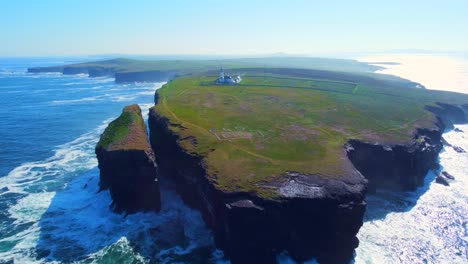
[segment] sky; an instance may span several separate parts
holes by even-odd
[[[285,53],[292,54],[318,54],[352,52],[375,52],[412,49],[434,51],[466,51],[468,47],[468,0],[449,0],[445,1],[421,0],[404,1],[328,0],[247,1],[243,0],[220,1],[144,0],[121,1],[117,0],[68,0],[16,0],[12,1],[0,1],[0,56],[44,56],[116,54],[180,54],[233,55]]]

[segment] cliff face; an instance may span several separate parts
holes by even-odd
[[[151,145],[156,151],[156,159],[161,169],[176,180],[178,191],[187,204],[201,211],[205,221],[213,229],[216,243],[234,263],[276,263],[275,256],[285,250],[297,261],[303,261],[315,257],[321,263],[345,263],[350,261],[359,242],[356,235],[362,225],[366,205],[364,199],[367,188],[372,192],[380,188],[399,190],[413,190],[422,184],[429,169],[437,167],[437,158],[442,146],[442,134],[447,124],[466,122],[467,107],[438,104],[434,112],[439,118],[433,129],[418,129],[415,133],[412,142],[406,145],[384,145],[372,144],[350,139],[344,150],[355,169],[349,169],[349,175],[338,180],[322,178],[318,175],[305,175],[289,171],[286,175],[287,180],[280,182],[271,182],[263,184],[280,195],[276,198],[264,199],[253,193],[238,193],[226,192],[216,188],[216,184],[210,181],[204,168],[203,157],[191,155],[183,150],[180,143],[190,138],[180,138],[171,131],[168,119],[158,114],[154,108],[151,109],[149,119]],[[156,93],[155,102],[159,99]],[[186,129],[179,125],[178,129]]]
[[[176,71],[143,71],[139,72],[120,72],[115,74],[115,80],[117,83],[134,82],[161,82],[170,80],[176,76]]]
[[[369,191],[374,192],[380,188],[395,190],[414,190],[418,187],[423,185],[424,179],[430,169],[438,167],[437,161],[438,155],[443,146],[442,141],[442,134],[446,128],[453,128],[453,124],[462,123],[466,122],[467,106],[456,106],[438,103],[437,106],[429,106],[425,108],[434,113],[438,118],[435,129],[418,129],[415,134],[412,142],[407,145],[384,145],[372,144],[351,139],[345,147],[348,157],[354,165],[369,181]]]
[[[115,82],[119,83],[138,82],[161,82],[168,81],[176,77],[178,71],[170,71],[172,70],[164,71],[147,71],[125,72],[118,72],[115,68],[109,67],[90,66],[88,67],[79,67],[60,66],[56,67],[28,68],[28,73],[33,73],[59,72],[66,75],[81,74],[87,74],[91,77],[100,77],[104,76],[115,77]]]
[[[59,66],[55,67],[46,67],[32,68],[28,68],[28,72],[31,73],[40,73],[57,72],[61,73],[65,75],[82,74],[88,74],[90,78],[91,77],[97,77],[108,76],[112,77],[115,75],[115,71],[113,68],[99,67],[76,67],[62,66]]]
[[[447,104],[441,103],[437,103],[437,106],[427,106],[426,109],[432,112],[439,117],[447,128],[453,128],[453,124],[465,123],[468,121],[467,117],[468,109],[468,105],[455,106]]]
[[[230,257],[233,263],[276,263],[276,255],[285,250],[295,259],[301,262],[315,256],[321,263],[344,263],[352,259],[353,251],[358,245],[356,234],[361,226],[365,207],[364,199],[366,180],[355,170],[344,180],[323,179],[316,175],[303,175],[289,171],[286,181],[265,183],[270,188],[277,191],[279,199],[263,199],[253,193],[230,193],[219,190],[208,179],[203,166],[202,158],[188,154],[178,144],[182,139],[170,131],[168,120],[157,113],[155,109],[151,109],[149,120],[151,145],[156,152],[156,157],[159,167],[176,180],[178,191],[186,203],[200,210],[207,224],[213,229],[217,245],[224,250],[226,255]]]
[[[28,68],[27,71],[29,73],[50,73],[54,72],[59,73],[63,73],[64,67],[62,66],[57,66],[55,67],[44,67]]]
[[[138,105],[132,105],[124,108],[122,114],[107,127],[95,149],[99,165],[100,173],[100,189],[103,190],[109,189],[113,202],[111,206],[115,211],[120,212],[133,213],[139,211],[148,211],[150,210],[159,211],[161,206],[157,167],[156,166],[154,154],[148,142],[148,138],[145,125]]]

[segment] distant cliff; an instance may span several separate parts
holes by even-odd
[[[91,77],[104,77],[102,76],[114,77],[116,83],[143,82],[163,82],[168,81],[172,79],[177,76],[177,71],[168,70],[164,71],[155,70],[149,71],[121,72],[114,68],[100,67],[93,66],[85,67],[81,67],[62,66],[58,67],[30,68],[28,68],[28,72],[33,73],[40,73],[57,72],[61,73],[65,75],[82,74],[87,74]]]
[[[145,124],[141,115],[141,111],[138,105],[131,105],[124,108],[123,112],[117,119],[110,123],[102,135],[95,149],[99,165],[100,173],[100,189],[103,190],[109,189],[113,200],[112,207],[115,211],[120,212],[133,213],[139,211],[146,211],[150,210],[159,211],[161,207],[158,174],[153,151],[149,145],[147,132]]]
[[[90,77],[98,77],[103,76],[116,77],[116,82],[139,82],[154,81],[158,82],[172,80],[176,75],[183,75],[199,73],[216,70],[223,66],[226,69],[230,69],[235,72],[240,68],[274,68],[281,67],[302,68],[320,70],[330,70],[348,72],[360,72],[365,75],[381,68],[373,65],[352,60],[318,58],[282,57],[266,57],[264,58],[222,59],[200,59],[144,60],[139,60],[123,58],[118,58],[106,60],[72,64],[57,66],[28,68],[28,73],[38,73],[57,72],[65,74],[89,74]],[[392,77],[394,80],[399,78]]]

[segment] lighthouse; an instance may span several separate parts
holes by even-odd
[[[241,78],[239,75],[235,76],[225,75],[224,69],[222,68],[221,68],[219,73],[219,77],[215,82],[219,84],[236,84],[240,83],[242,79]]]
[[[224,73],[224,69],[222,68],[220,69],[219,80],[220,82],[224,82],[225,77]]]

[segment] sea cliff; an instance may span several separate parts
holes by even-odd
[[[370,192],[374,192],[379,188],[401,191],[415,190],[418,187],[423,185],[425,177],[430,169],[438,169],[437,157],[439,153],[443,148],[442,135],[446,129],[452,129],[454,124],[466,123],[467,119],[468,107],[465,105],[451,105],[443,103],[437,103],[436,106],[427,106],[426,108],[437,116],[437,121],[432,129],[424,128],[417,129],[414,134],[413,139],[410,143],[404,145],[398,144],[393,145],[363,142],[358,140],[349,140],[345,148],[349,158],[357,169],[370,181],[368,187]]]
[[[297,261],[304,261],[313,257],[321,263],[345,263],[351,260],[355,248],[359,245],[356,235],[361,227],[366,206],[365,197],[367,190],[374,192],[379,189],[404,190],[413,190],[422,185],[425,177],[430,169],[437,169],[437,158],[442,146],[442,132],[452,124],[466,122],[466,105],[455,105],[437,104],[437,111],[433,111],[436,122],[429,127],[416,129],[412,140],[406,144],[371,143],[350,139],[343,149],[352,165],[346,175],[336,179],[325,178],[320,175],[310,175],[293,172],[287,172],[285,176],[286,180],[265,182],[262,186],[270,188],[279,195],[272,199],[267,199],[254,193],[246,192],[232,192],[219,189],[207,173],[203,156],[188,152],[182,147],[188,141],[196,145],[196,139],[192,137],[182,138],[169,127],[176,125],[178,130],[186,130],[184,126],[171,123],[166,117],[159,114],[156,107],[151,108],[149,117],[150,141],[157,154],[156,158],[161,170],[177,181],[178,191],[186,203],[202,212],[205,221],[213,229],[217,246],[223,249],[233,263],[275,263],[277,254],[286,251]],[[156,104],[161,100],[156,92],[155,97]]]
[[[239,193],[225,192],[216,188],[207,176],[202,158],[185,152],[178,143],[185,140],[172,133],[168,128],[169,122],[152,108],[149,115],[150,137],[151,145],[157,152],[156,158],[161,170],[176,180],[178,191],[186,203],[202,212],[205,221],[213,230],[217,244],[234,263],[275,263],[277,254],[286,251],[296,260],[303,261],[315,256],[322,263],[344,263],[352,258],[353,250],[359,245],[356,235],[362,224],[365,207],[364,197],[366,189],[366,180],[355,170],[351,171],[347,178],[338,180],[325,179],[317,175],[304,175],[293,172],[286,173],[287,180],[283,181],[264,183],[270,188],[275,190],[279,196],[275,199],[265,199],[252,193]]]
[[[141,114],[141,110],[138,105],[125,106],[121,115],[109,125],[101,136],[95,150],[99,165],[100,173],[100,189],[105,190],[109,189],[113,202],[111,206],[115,211],[120,212],[133,213],[139,211],[148,211],[150,210],[159,211],[161,207],[157,167],[155,162],[154,153],[148,142],[147,130]]]

